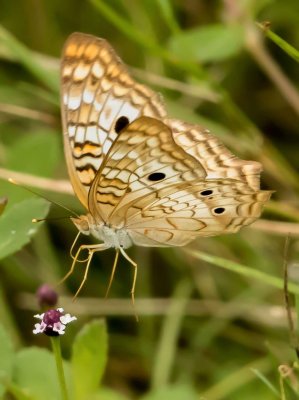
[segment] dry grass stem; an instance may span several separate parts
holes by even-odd
[[[73,195],[73,190],[69,181],[65,180],[57,180],[39,177],[32,175],[24,173],[14,171],[3,168],[0,168],[0,179],[7,180],[11,178],[19,184],[33,187],[49,191]]]
[[[251,25],[247,28],[246,45],[247,49],[259,66],[263,69],[266,74],[272,81],[276,86],[285,99],[297,114],[299,115],[299,94],[296,88],[284,73],[280,67],[274,60],[269,53],[264,45],[263,41],[263,37],[260,33],[255,26]]]
[[[0,103],[0,113],[3,113],[19,117],[28,118],[28,119],[37,120],[43,122],[47,124],[54,125],[57,123],[57,119],[52,115],[39,111],[11,104]]]

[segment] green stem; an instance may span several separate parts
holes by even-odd
[[[181,280],[175,289],[174,295],[167,314],[165,317],[162,328],[160,340],[157,347],[152,377],[152,388],[157,389],[167,385],[170,381],[171,374],[176,354],[178,337],[181,329],[183,319],[185,315],[185,308],[187,303],[190,298],[193,288],[193,284],[188,280]],[[177,302],[178,298],[181,302]]]
[[[51,337],[51,341],[52,347],[54,353],[56,364],[59,382],[61,390],[62,398],[63,400],[67,400],[69,399],[67,391],[66,383],[65,378],[63,367],[63,362],[61,354],[60,339],[59,335],[56,337]]]

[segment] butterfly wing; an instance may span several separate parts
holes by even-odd
[[[121,210],[124,214],[127,230],[135,244],[142,246],[183,246],[200,236],[211,236],[237,232],[241,227],[251,224],[260,216],[264,204],[271,196],[272,191],[254,191],[245,182],[229,179],[211,180],[194,184],[184,183],[177,185],[171,185],[137,199],[131,203],[129,208],[125,207]]]
[[[248,186],[254,190],[259,190],[260,186],[260,174],[262,170],[262,166],[259,162],[240,159],[231,153],[218,138],[210,134],[208,130],[196,125],[173,119],[167,119],[167,123],[172,129],[174,139],[178,145],[182,147],[187,153],[191,155],[199,161],[207,173],[206,179],[223,179],[230,178],[242,181],[248,184]]]
[[[175,143],[170,128],[160,121],[149,117],[142,117],[137,119],[120,132],[113,144],[94,180],[89,194],[88,203],[88,209],[97,222],[103,221],[121,229],[126,223],[123,211],[118,211],[130,207],[130,203],[143,196],[157,191],[167,185],[187,182],[205,180],[206,173],[200,163],[192,156],[188,154],[179,146]]]
[[[126,68],[107,41],[90,35],[79,33],[73,33],[68,39],[64,47],[61,66],[61,103],[65,154],[71,181],[76,194],[83,205],[87,208],[88,204],[87,197],[94,178],[119,131],[126,125],[142,115],[163,119],[166,115],[162,98],[145,86],[137,83],[131,78]]]

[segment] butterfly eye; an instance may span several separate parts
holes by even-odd
[[[224,213],[225,212],[225,208],[221,207],[218,207],[213,209],[214,214],[215,214],[219,215]]]
[[[116,133],[120,133],[120,131],[124,129],[129,123],[129,121],[127,117],[124,116],[120,116],[122,117],[118,118],[115,124],[115,131]]]
[[[203,196],[208,196],[214,193],[213,192],[212,190],[205,190],[199,193]]]
[[[160,172],[155,172],[157,173],[153,173],[148,176],[148,179],[151,181],[159,181],[165,178],[166,176],[165,174]]]

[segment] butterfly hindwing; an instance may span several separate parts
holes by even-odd
[[[125,213],[126,228],[136,244],[146,246],[182,246],[200,236],[211,236],[236,232],[243,226],[249,225],[259,217],[265,202],[269,200],[271,191],[253,191],[246,183],[231,179],[215,180],[190,184],[188,182],[176,185],[170,185],[133,202],[129,208],[121,210]]]
[[[61,97],[65,155],[72,184],[76,195],[89,212],[95,226],[101,226],[105,224],[113,229],[126,229],[135,243],[141,245],[165,246],[184,245],[198,236],[207,236],[236,231],[243,225],[247,225],[259,217],[263,204],[269,199],[271,192],[260,190],[261,163],[242,160],[235,156],[215,137],[199,126],[168,118],[160,96],[145,86],[135,82],[120,59],[106,40],[80,33],[73,33],[64,46],[61,69]]]

